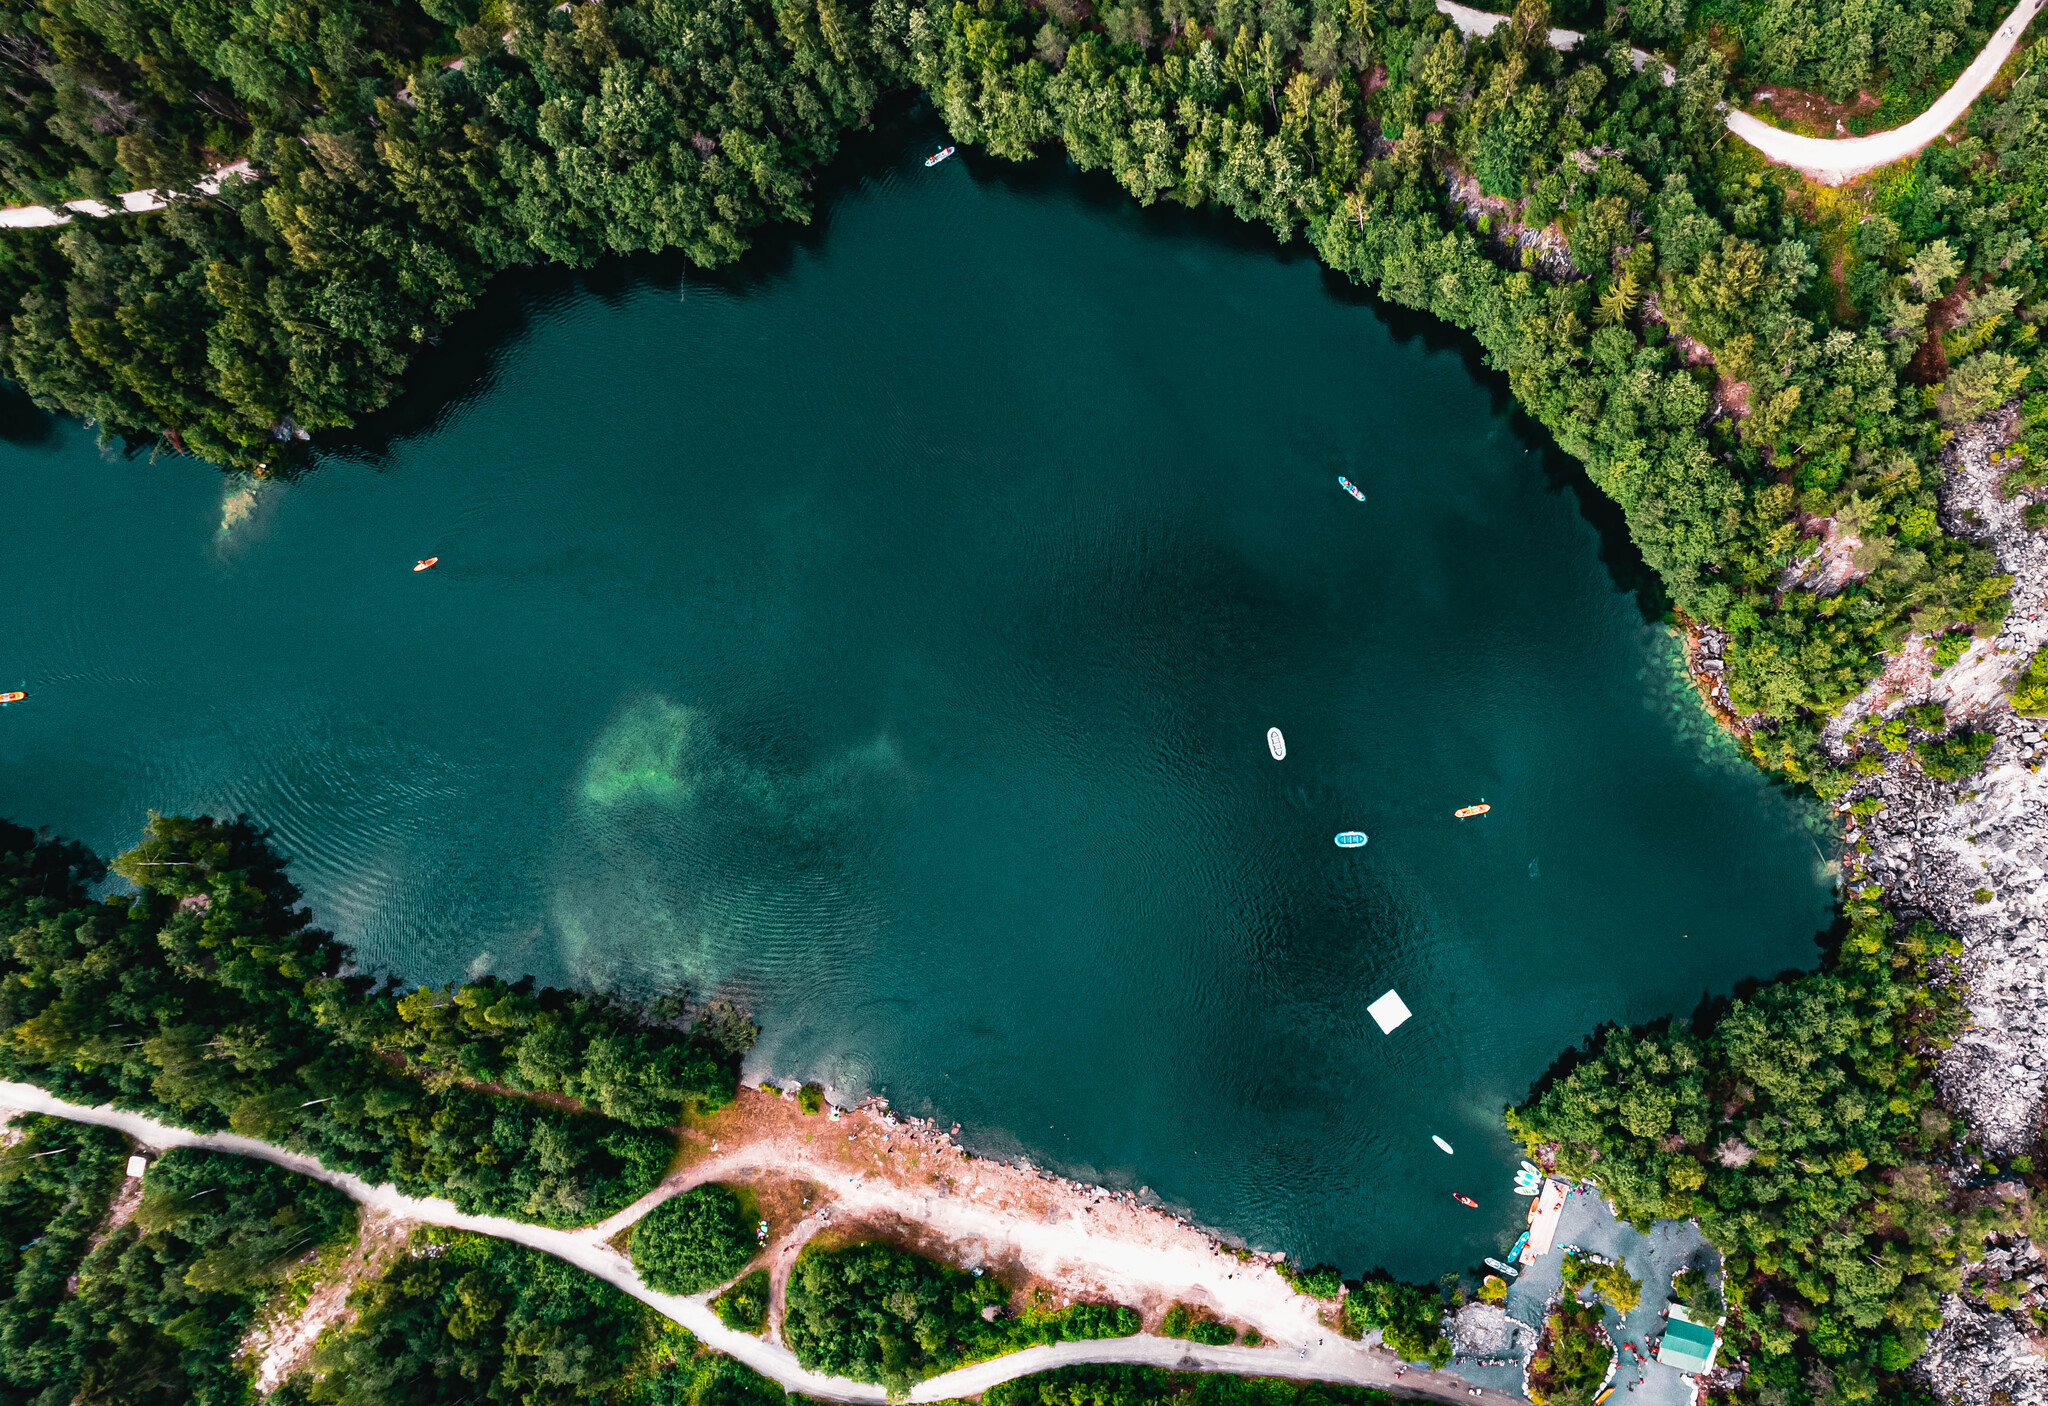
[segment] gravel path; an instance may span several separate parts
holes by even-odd
[[[1725,125],[1772,161],[1791,166],[1825,184],[1835,185],[1913,154],[1946,132],[1993,80],[2045,0],[2022,0],[1959,79],[1924,113],[1900,127],[1863,137],[1821,139],[1781,131],[1744,112],[1730,110]]]
[[[443,1225],[498,1237],[553,1255],[594,1275],[684,1326],[710,1346],[738,1359],[795,1392],[833,1402],[884,1402],[882,1387],[818,1375],[801,1368],[788,1348],[725,1328],[707,1306],[708,1295],[684,1298],[654,1292],[641,1282],[630,1263],[604,1240],[662,1199],[651,1196],[600,1225],[566,1231],[461,1211],[444,1198],[415,1198],[328,1168],[312,1157],[232,1133],[199,1133],[162,1124],[132,1111],[72,1104],[31,1085],[0,1082],[0,1104],[115,1128],[153,1149],[186,1146],[255,1157],[329,1184],[399,1220]],[[910,1393],[912,1402],[933,1402],[978,1393],[998,1383],[1059,1366],[1089,1363],[1126,1363],[1189,1371],[1218,1371],[1342,1382],[1394,1390],[1401,1396],[1470,1402],[1472,1387],[1454,1375],[1403,1367],[1390,1353],[1344,1339],[1314,1323],[1311,1301],[1293,1295],[1300,1330],[1268,1347],[1211,1347],[1148,1336],[1036,1347],[927,1380]],[[783,1156],[774,1170],[798,1176],[832,1176],[835,1216],[898,1215],[950,1236],[962,1228],[1014,1244],[1039,1229],[987,1207],[952,1206],[954,1214],[926,1215],[948,1199],[923,1196],[881,1180],[851,1184],[834,1169]],[[1169,1277],[1152,1286],[1167,1298],[1201,1289],[1207,1297],[1229,1299],[1229,1286],[1258,1282],[1211,1265],[1174,1266],[1194,1271],[1194,1280]],[[700,1162],[662,1185],[667,1196],[765,1159],[757,1145]],[[1118,1242],[1097,1234],[1091,1248],[1108,1258],[1117,1258]],[[1505,1402],[1505,1394],[1491,1390],[1484,1398]],[[1138,1246],[1137,1256],[1160,1253]]]
[[[1724,120],[1729,130],[1776,163],[1792,166],[1822,184],[1835,185],[1913,154],[1946,132],[1992,81],[2046,0],[2021,0],[1959,79],[1923,114],[1900,127],[1870,136],[1823,139],[1782,131],[1745,112],[1730,109]],[[1437,0],[1437,8],[1469,36],[1486,35],[1509,17],[1445,0]],[[1560,28],[1549,31],[1550,45],[1561,50],[1569,49],[1583,37],[1580,32]],[[1637,69],[1657,60],[1643,50],[1632,50]],[[1675,72],[1665,64],[1666,83],[1675,80]]]
[[[0,228],[41,228],[69,224],[76,213],[105,218],[116,214],[149,212],[166,208],[169,202],[169,192],[151,189],[127,192],[118,197],[119,209],[91,199],[74,200],[56,208],[35,205],[0,208]],[[201,179],[196,186],[198,192],[209,196],[217,194],[223,182],[231,177],[254,177],[253,167],[245,160],[222,168]]]
[[[2046,0],[2022,0],[1955,84],[1923,114],[1897,129],[1862,137],[1819,139],[1782,131],[1743,111],[1729,110],[1725,120],[1729,129],[1774,162],[1792,166],[1824,184],[1836,185],[1914,153],[1944,133],[1963,114],[1994,77]],[[79,213],[100,217],[164,209],[169,195],[158,189],[123,193],[119,209],[85,198],[55,208],[36,205],[0,209],[0,228],[36,228],[67,224]],[[1509,17],[1445,0],[1437,0],[1437,8],[1469,36],[1485,36]],[[215,195],[225,177],[253,175],[246,160],[213,173],[197,183],[200,194]],[[1578,31],[1555,27],[1548,32],[1551,46],[1568,51],[1585,36]],[[1631,51],[1637,69],[1660,59],[1640,49]],[[1676,75],[1668,64],[1663,67],[1668,84]]]

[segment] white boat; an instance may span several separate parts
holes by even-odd
[[[1453,1149],[1451,1145],[1441,1137],[1436,1135],[1432,1135],[1432,1140],[1438,1148],[1447,1154],[1453,1154]]]
[[[956,150],[954,146],[948,145],[927,159],[924,164],[928,168],[935,166],[954,155]]]
[[[1286,755],[1285,741],[1280,729],[1273,727],[1268,730],[1267,739],[1271,755],[1276,761],[1284,759]]]
[[[1337,846],[1346,848],[1361,847],[1367,843],[1368,838],[1363,832],[1347,831],[1338,834],[1334,839]]]
[[[1486,1257],[1484,1261],[1487,1265],[1510,1278],[1515,1278],[1519,1276],[1519,1269],[1492,1257]]]

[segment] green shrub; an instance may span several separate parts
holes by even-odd
[[[2027,668],[2015,678],[2011,687],[2012,705],[2015,712],[2023,716],[2048,716],[2048,648],[2033,655]]]
[[[1365,1329],[1378,1329],[1384,1344],[1406,1361],[1440,1367],[1450,1359],[1450,1344],[1441,1331],[1442,1300],[1436,1290],[1398,1281],[1380,1271],[1368,1276],[1344,1301],[1338,1327],[1346,1336],[1360,1337]]]
[[[1323,1300],[1334,1298],[1342,1291],[1342,1280],[1340,1272],[1336,1267],[1326,1264],[1292,1274],[1290,1281],[1297,1292],[1316,1299]]]
[[[1393,1398],[1377,1389],[1326,1382],[1208,1373],[1178,1373],[1156,1368],[1107,1364],[1069,1367],[1018,1378],[989,1388],[982,1406],[1392,1406]]]
[[[1953,666],[1971,646],[1974,638],[1969,631],[1947,633],[1938,637],[1933,653],[1933,666],[1938,671]]]
[[[1604,1331],[1602,1309],[1597,1305],[1580,1305],[1567,1298],[1546,1320],[1537,1347],[1527,1366],[1528,1398],[1537,1406],[1590,1401],[1614,1356],[1614,1350]]]
[[[1723,1300],[1710,1281],[1708,1274],[1702,1268],[1690,1266],[1673,1277],[1672,1297],[1697,1319],[1711,1322],[1724,1312]]]
[[[1912,726],[1931,732],[1939,731],[1945,722],[1945,710],[1943,705],[1937,701],[1903,709],[1903,715]]]
[[[690,1295],[728,1281],[753,1258],[759,1248],[740,1199],[730,1187],[711,1182],[659,1204],[634,1226],[629,1242],[632,1262],[644,1281],[659,1292]]]
[[[2048,526],[2048,503],[2028,503],[2022,510],[2022,522],[2024,527],[2037,530]]]
[[[1642,1284],[1628,1273],[1625,1262],[1613,1264],[1596,1263],[1576,1252],[1566,1254],[1561,1266],[1562,1283],[1572,1289],[1591,1288],[1598,1298],[1625,1316],[1639,1306]]]
[[[824,1090],[821,1084],[811,1082],[803,1085],[797,1094],[800,1110],[806,1114],[817,1114],[823,1112],[825,1104]]]
[[[1161,1334],[1167,1338],[1184,1339],[1207,1345],[1225,1345],[1236,1341],[1237,1333],[1227,1325],[1219,1322],[1205,1309],[1176,1300],[1169,1308],[1162,1321]]]
[[[1994,892],[1987,888],[1979,888],[1974,890],[1972,896],[1973,902],[1980,905],[1992,902],[1995,897]]]
[[[1957,780],[1981,770],[1995,741],[1995,734],[1988,732],[1957,733],[1949,738],[1916,745],[1914,751],[1925,774],[1937,780]]]
[[[798,1259],[787,1289],[783,1338],[807,1369],[886,1385],[894,1393],[939,1372],[1034,1345],[1076,1339],[1125,1336],[1137,1331],[1141,1320],[1133,1310],[1113,1304],[1079,1304],[1062,1309],[1035,1300],[1013,1317],[1001,1316],[1010,1293],[992,1274],[979,1277],[878,1242],[832,1251],[809,1249]]]
[[[768,1271],[764,1268],[746,1274],[711,1302],[712,1309],[726,1327],[750,1334],[759,1334],[765,1328],[770,1302],[771,1285]]]

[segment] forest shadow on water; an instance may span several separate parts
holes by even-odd
[[[922,96],[901,92],[885,96],[871,126],[851,132],[815,182],[810,223],[779,222],[755,230],[749,252],[725,268],[703,270],[677,251],[618,255],[583,269],[538,265],[501,274],[475,307],[415,357],[392,404],[364,418],[355,430],[320,437],[308,468],[329,451],[379,467],[388,464],[396,446],[441,427],[456,410],[488,393],[498,363],[542,318],[582,298],[616,307],[649,288],[686,299],[691,286],[719,288],[736,297],[767,296],[795,272],[798,255],[824,252],[844,203],[871,191],[901,165],[905,150],[919,140],[948,140]],[[1541,472],[1554,491],[1571,493],[1581,516],[1599,534],[1599,557],[1618,592],[1630,596],[1645,624],[1667,618],[1672,600],[1630,536],[1623,511],[1514,399],[1505,373],[1490,366],[1475,336],[1421,311],[1386,302],[1368,288],[1321,264],[1303,236],[1279,243],[1268,228],[1215,208],[1190,209],[1167,200],[1141,207],[1107,172],[1080,170],[1056,147],[1025,163],[965,149],[952,158],[981,183],[1029,200],[1068,200],[1099,215],[1112,216],[1155,238],[1200,240],[1283,267],[1315,263],[1325,295],[1339,305],[1363,309],[1394,344],[1451,354],[1524,446],[1540,454]]]
[[[1515,408],[1469,337],[1373,298],[1232,216],[1136,203],[1055,155],[1021,166],[966,153],[932,169],[933,117],[907,104],[852,141],[818,184],[818,217],[710,274],[671,254],[510,273],[414,363],[398,401],[347,436],[321,436],[297,482],[266,486],[108,464],[71,425],[39,447],[0,443],[24,508],[0,533],[25,585],[1,653],[41,681],[35,709],[8,711],[0,777],[22,814],[112,852],[147,810],[249,814],[276,831],[318,921],[358,947],[364,967],[433,983],[473,971],[744,996],[765,1028],[750,1076],[796,1074],[963,1124],[976,1147],[1157,1194],[1213,1226],[1308,1259],[1425,1272],[1513,1240],[1501,1108],[1598,1022],[1667,1019],[1755,974],[1806,963],[1829,905],[1792,799],[1771,791],[1699,712],[1619,515]],[[1364,1012],[1390,987],[1417,1013],[1389,1037]],[[91,520],[96,553],[62,533]]]

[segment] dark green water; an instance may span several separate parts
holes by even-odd
[[[1594,1025],[1687,1010],[1745,977],[1810,963],[1829,897],[1801,819],[1703,725],[1662,631],[1618,585],[1575,494],[1455,353],[1402,338],[1303,260],[1218,224],[1144,214],[1054,170],[922,165],[916,139],[852,160],[819,232],[721,283],[655,264],[510,288],[454,337],[399,415],[295,484],[250,491],[196,465],[103,459],[84,430],[16,414],[0,457],[10,601],[0,624],[0,688],[24,679],[29,702],[0,711],[0,810],[112,851],[132,841],[146,808],[247,812],[275,829],[317,914],[379,966],[440,980],[473,968],[740,991],[766,1024],[759,1064],[961,1122],[979,1144],[1157,1193],[1262,1246],[1424,1276],[1502,1247],[1520,1210],[1497,1112]],[[1393,985],[1417,1015],[1385,1037],[1364,1007]],[[1494,813],[1460,824],[1450,811],[1484,797]],[[1286,730],[1287,760],[1267,756],[1267,726]]]

